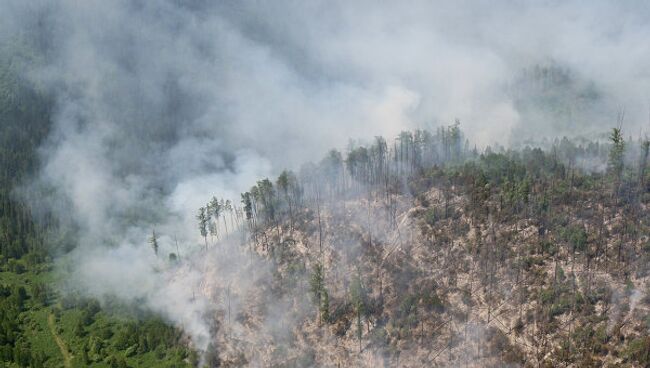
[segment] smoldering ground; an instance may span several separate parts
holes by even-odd
[[[199,320],[209,303],[189,303],[186,285],[200,276],[189,270],[182,279],[153,256],[146,243],[154,227],[161,236],[161,255],[175,251],[178,240],[188,258],[202,243],[194,221],[195,210],[212,194],[235,199],[258,178],[321,156],[328,147],[342,147],[348,139],[395,134],[401,130],[445,124],[459,118],[472,141],[487,144],[532,136],[597,132],[613,125],[621,105],[628,111],[624,129],[632,133],[647,128],[648,84],[650,9],[644,2],[549,2],[534,4],[519,2],[412,2],[408,4],[365,2],[252,2],[158,1],[5,1],[0,2],[3,42],[21,42],[38,55],[23,67],[25,77],[49,93],[54,101],[51,135],[40,149],[43,169],[26,187],[43,193],[35,203],[58,215],[62,223],[78,229],[75,278],[92,296],[109,293],[128,300],[136,295],[151,295],[145,299],[152,308],[190,331],[198,346],[206,346],[208,333]],[[578,110],[556,111],[566,101],[578,101]],[[233,282],[250,281],[244,276]]]

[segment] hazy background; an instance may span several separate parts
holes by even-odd
[[[180,274],[162,271],[164,263],[153,258],[146,240],[154,227],[161,236],[162,255],[174,250],[173,237],[189,248],[201,242],[194,218],[195,212],[212,195],[235,199],[259,178],[322,156],[329,147],[345,148],[349,138],[371,139],[375,134],[391,137],[402,130],[450,125],[457,117],[472,143],[508,145],[525,139],[578,134],[594,137],[616,124],[616,112],[625,109],[625,137],[649,131],[650,5],[643,1],[552,1],[531,3],[522,1],[272,1],[46,1],[0,0],[0,32],[3,44],[24,44],[34,55],[22,69],[26,77],[55,98],[52,133],[41,148],[42,171],[26,188],[48,194],[30,200],[57,213],[61,221],[79,230],[73,282],[93,295],[115,294],[128,301],[142,297],[154,309],[190,330],[196,326],[193,336],[204,341],[209,333],[199,322],[206,306],[190,300],[188,285],[202,277],[195,267]]]

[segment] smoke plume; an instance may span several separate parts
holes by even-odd
[[[415,1],[403,3],[360,1],[259,2],[251,1],[98,1],[2,0],[0,22],[4,42],[21,38],[40,56],[25,69],[25,75],[55,98],[51,133],[40,149],[43,169],[30,185],[48,193],[37,201],[57,215],[61,222],[77,228],[78,244],[72,254],[73,282],[92,296],[113,295],[130,302],[138,300],[186,330],[200,350],[210,342],[210,331],[201,321],[211,306],[208,298],[194,292],[207,271],[218,268],[215,278],[239,275],[229,281],[242,290],[255,280],[240,270],[249,269],[248,259],[235,256],[224,264],[220,254],[170,267],[165,255],[178,250],[190,259],[203,242],[195,222],[196,209],[213,195],[235,200],[258,179],[321,157],[329,147],[343,148],[349,139],[370,139],[377,134],[391,137],[403,130],[449,124],[458,118],[471,141],[483,145],[554,134],[591,134],[615,125],[616,111],[626,109],[625,132],[631,135],[647,130],[650,49],[650,8],[645,2],[543,2],[534,4],[517,1]],[[160,236],[161,256],[156,258],[146,241],[154,229]],[[232,272],[219,269],[226,263]]]

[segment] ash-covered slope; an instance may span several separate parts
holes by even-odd
[[[639,154],[639,164],[629,164],[617,173],[612,153],[607,173],[587,172],[564,159],[590,153],[594,159],[616,150],[616,145],[602,145],[598,152],[565,141],[548,152],[533,148],[517,152],[471,152],[462,147],[457,125],[420,140],[423,132],[403,133],[391,148],[381,138],[368,147],[352,147],[345,158],[334,150],[319,164],[305,166],[298,176],[285,171],[275,183],[265,178],[242,196],[242,206],[215,199],[199,211],[199,229],[206,238],[201,265],[204,271],[196,291],[207,297],[210,310],[205,317],[211,327],[211,343],[205,356],[207,365],[236,366],[410,367],[433,366],[590,366],[613,365],[644,366],[650,363],[649,302],[647,295],[648,247],[648,190],[644,150],[628,149]]]

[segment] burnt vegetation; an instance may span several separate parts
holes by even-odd
[[[558,140],[544,148],[526,147],[516,150],[489,147],[481,151],[468,145],[458,123],[433,131],[404,132],[390,142],[378,136],[369,145],[350,145],[344,154],[333,149],[318,163],[305,165],[298,173],[285,171],[274,181],[264,178],[241,196],[241,205],[231,204],[227,219],[202,217],[227,202],[215,199],[198,213],[201,236],[207,236],[203,228],[221,221],[240,231],[242,249],[272,261],[274,269],[273,291],[278,295],[297,295],[311,304],[310,312],[295,328],[292,346],[274,346],[286,352],[268,359],[275,365],[298,364],[309,340],[310,361],[317,365],[399,364],[405,366],[467,365],[472,366],[601,366],[608,363],[642,367],[650,364],[648,287],[646,282],[650,255],[647,209],[650,193],[647,177],[648,140],[625,141],[619,128],[613,129],[608,141]],[[580,166],[581,160],[601,161],[606,170],[594,171]]]

